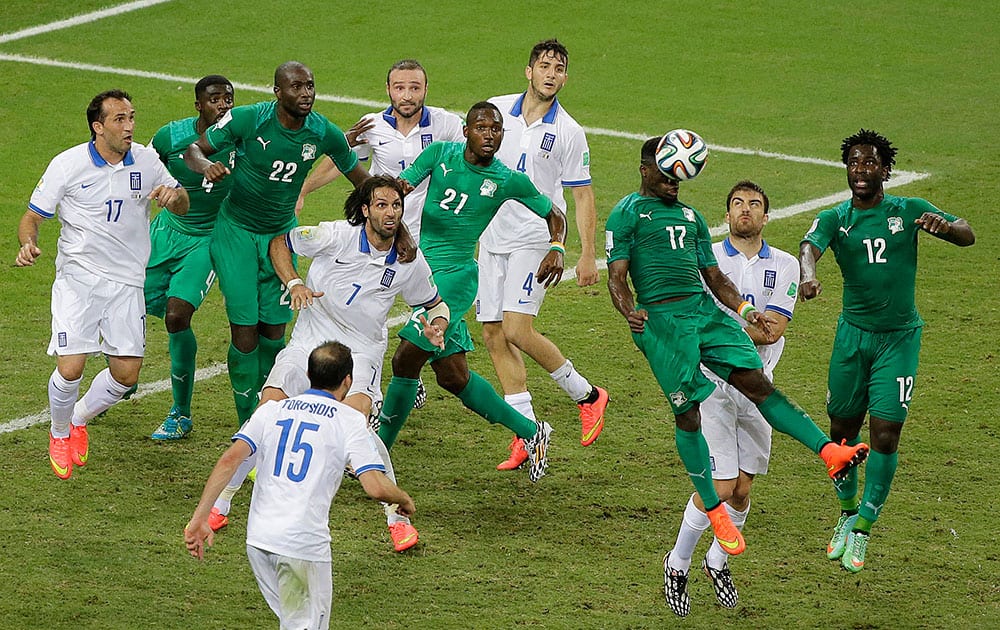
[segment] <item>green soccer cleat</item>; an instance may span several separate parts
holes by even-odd
[[[852,573],[858,573],[863,569],[865,562],[865,557],[870,534],[857,531],[851,531],[847,539],[845,551],[841,559],[841,563],[842,567]]]
[[[835,560],[840,559],[843,555],[845,550],[847,539],[858,517],[858,513],[850,514],[842,512],[835,528],[827,549],[827,555],[828,559]]]
[[[180,440],[185,437],[191,432],[193,425],[190,417],[180,414],[175,406],[173,407],[159,427],[151,434],[151,439],[155,440],[164,441]]]

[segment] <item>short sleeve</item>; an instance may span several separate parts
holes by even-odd
[[[58,158],[51,161],[33,191],[29,203],[29,208],[36,213],[47,219],[55,216],[57,206],[64,196],[66,189],[66,172]]]
[[[353,170],[358,164],[358,155],[350,147],[342,130],[331,122],[327,120],[326,146],[324,151],[333,161],[340,172],[346,174]]]
[[[505,198],[515,200],[523,204],[530,210],[542,218],[547,217],[551,212],[553,206],[551,200],[540,192],[525,174],[515,171],[506,185]]]
[[[814,246],[822,253],[827,249],[835,236],[840,222],[839,217],[835,209],[829,209],[821,212],[817,216],[812,225],[803,238],[801,242],[807,242]]]
[[[335,223],[322,223],[316,226],[300,226],[293,229],[286,234],[286,244],[293,253],[312,258],[330,248],[335,243]]]
[[[613,208],[606,223],[605,238],[605,250],[608,264],[618,260],[629,260],[634,239],[635,219],[634,213],[626,211],[626,202],[624,198]]]

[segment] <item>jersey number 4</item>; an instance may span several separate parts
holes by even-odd
[[[273,473],[277,477],[285,476],[293,482],[301,482],[305,477],[308,471],[314,451],[312,445],[304,439],[306,432],[316,432],[320,428],[318,424],[303,422],[298,424],[291,445],[288,445],[295,419],[289,418],[275,422],[277,426],[281,427],[281,432],[277,449]],[[297,471],[291,461],[285,469],[286,454],[292,455],[302,452],[300,464]]]

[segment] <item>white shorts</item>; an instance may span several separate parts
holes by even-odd
[[[708,445],[712,466],[713,479],[725,480],[738,478],[740,470],[755,475],[767,473],[771,444],[771,428],[754,404],[734,387],[703,367],[702,371],[716,384],[716,389],[700,406],[702,432]]]
[[[269,606],[279,618],[280,628],[317,630],[329,628],[333,589],[332,563],[328,561],[310,561],[278,555],[247,544],[247,556],[260,590]]]
[[[322,342],[313,345],[298,343],[293,339],[291,343],[279,352],[263,386],[281,389],[289,397],[296,396],[306,391],[310,385],[307,372],[309,353]],[[377,353],[360,352],[351,348],[354,367],[352,373],[352,384],[346,396],[361,392],[369,397],[374,405],[382,400],[381,384],[382,370],[385,348],[376,346]]]
[[[102,352],[110,356],[143,357],[145,348],[145,304],[142,286],[137,287],[106,279],[74,266],[72,270],[58,271],[51,290],[51,336],[47,354],[62,356]]]
[[[535,280],[535,275],[542,260],[548,252],[548,248],[538,249],[523,249],[504,254],[492,253],[480,248],[478,260],[479,270],[479,283],[476,304],[476,319],[481,322],[498,322],[503,320],[503,312],[515,312],[538,316],[546,291],[545,286]]]

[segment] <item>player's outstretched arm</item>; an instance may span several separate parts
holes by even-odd
[[[757,328],[762,334],[765,339],[776,339],[771,328],[771,321],[763,316],[751,303],[746,301],[732,282],[716,265],[701,269],[701,274],[711,292],[727,307],[738,314],[746,321]]]
[[[814,245],[807,241],[803,241],[800,246],[799,256],[800,270],[799,297],[802,302],[811,299],[820,295],[822,291],[822,285],[818,280],[816,274],[816,264],[822,255],[822,252]]]
[[[169,187],[161,184],[151,191],[149,198],[157,202],[160,208],[164,208],[176,215],[181,216],[187,214],[190,204],[190,199],[186,190],[182,187]]]
[[[975,241],[975,236],[973,230],[964,219],[959,218],[952,222],[937,214],[930,212],[926,212],[914,221],[925,231],[941,239],[963,247],[972,245]]]
[[[183,155],[183,160],[186,166],[195,173],[201,174],[211,182],[217,183],[232,173],[230,169],[221,162],[210,160],[207,156],[216,152],[203,135],[196,141],[188,147]]]
[[[599,279],[596,263],[595,234],[596,224],[596,205],[592,185],[572,187],[574,203],[575,218],[581,244],[581,254],[576,266],[577,286],[588,286],[596,284]]]
[[[250,446],[244,441],[237,438],[218,460],[207,481],[200,500],[190,520],[184,529],[185,544],[190,554],[200,560],[203,559],[206,546],[210,547],[214,541],[214,534],[208,523],[208,519],[212,506],[235,472],[239,465],[251,455]]]
[[[269,244],[269,256],[277,276],[288,290],[291,300],[291,310],[300,310],[311,306],[314,298],[322,297],[325,293],[321,291],[314,291],[305,284],[298,274],[292,259],[292,254],[287,244],[285,233],[272,238]]]
[[[398,513],[408,517],[415,513],[415,506],[411,497],[403,490],[396,486],[382,471],[368,470],[360,475],[359,479],[365,492],[374,499],[390,504],[398,504]]]
[[[37,258],[41,256],[41,251],[37,244],[39,227],[44,220],[44,218],[29,208],[22,217],[19,223],[18,234],[19,243],[21,244],[15,259],[15,265],[19,267],[32,266]]]

